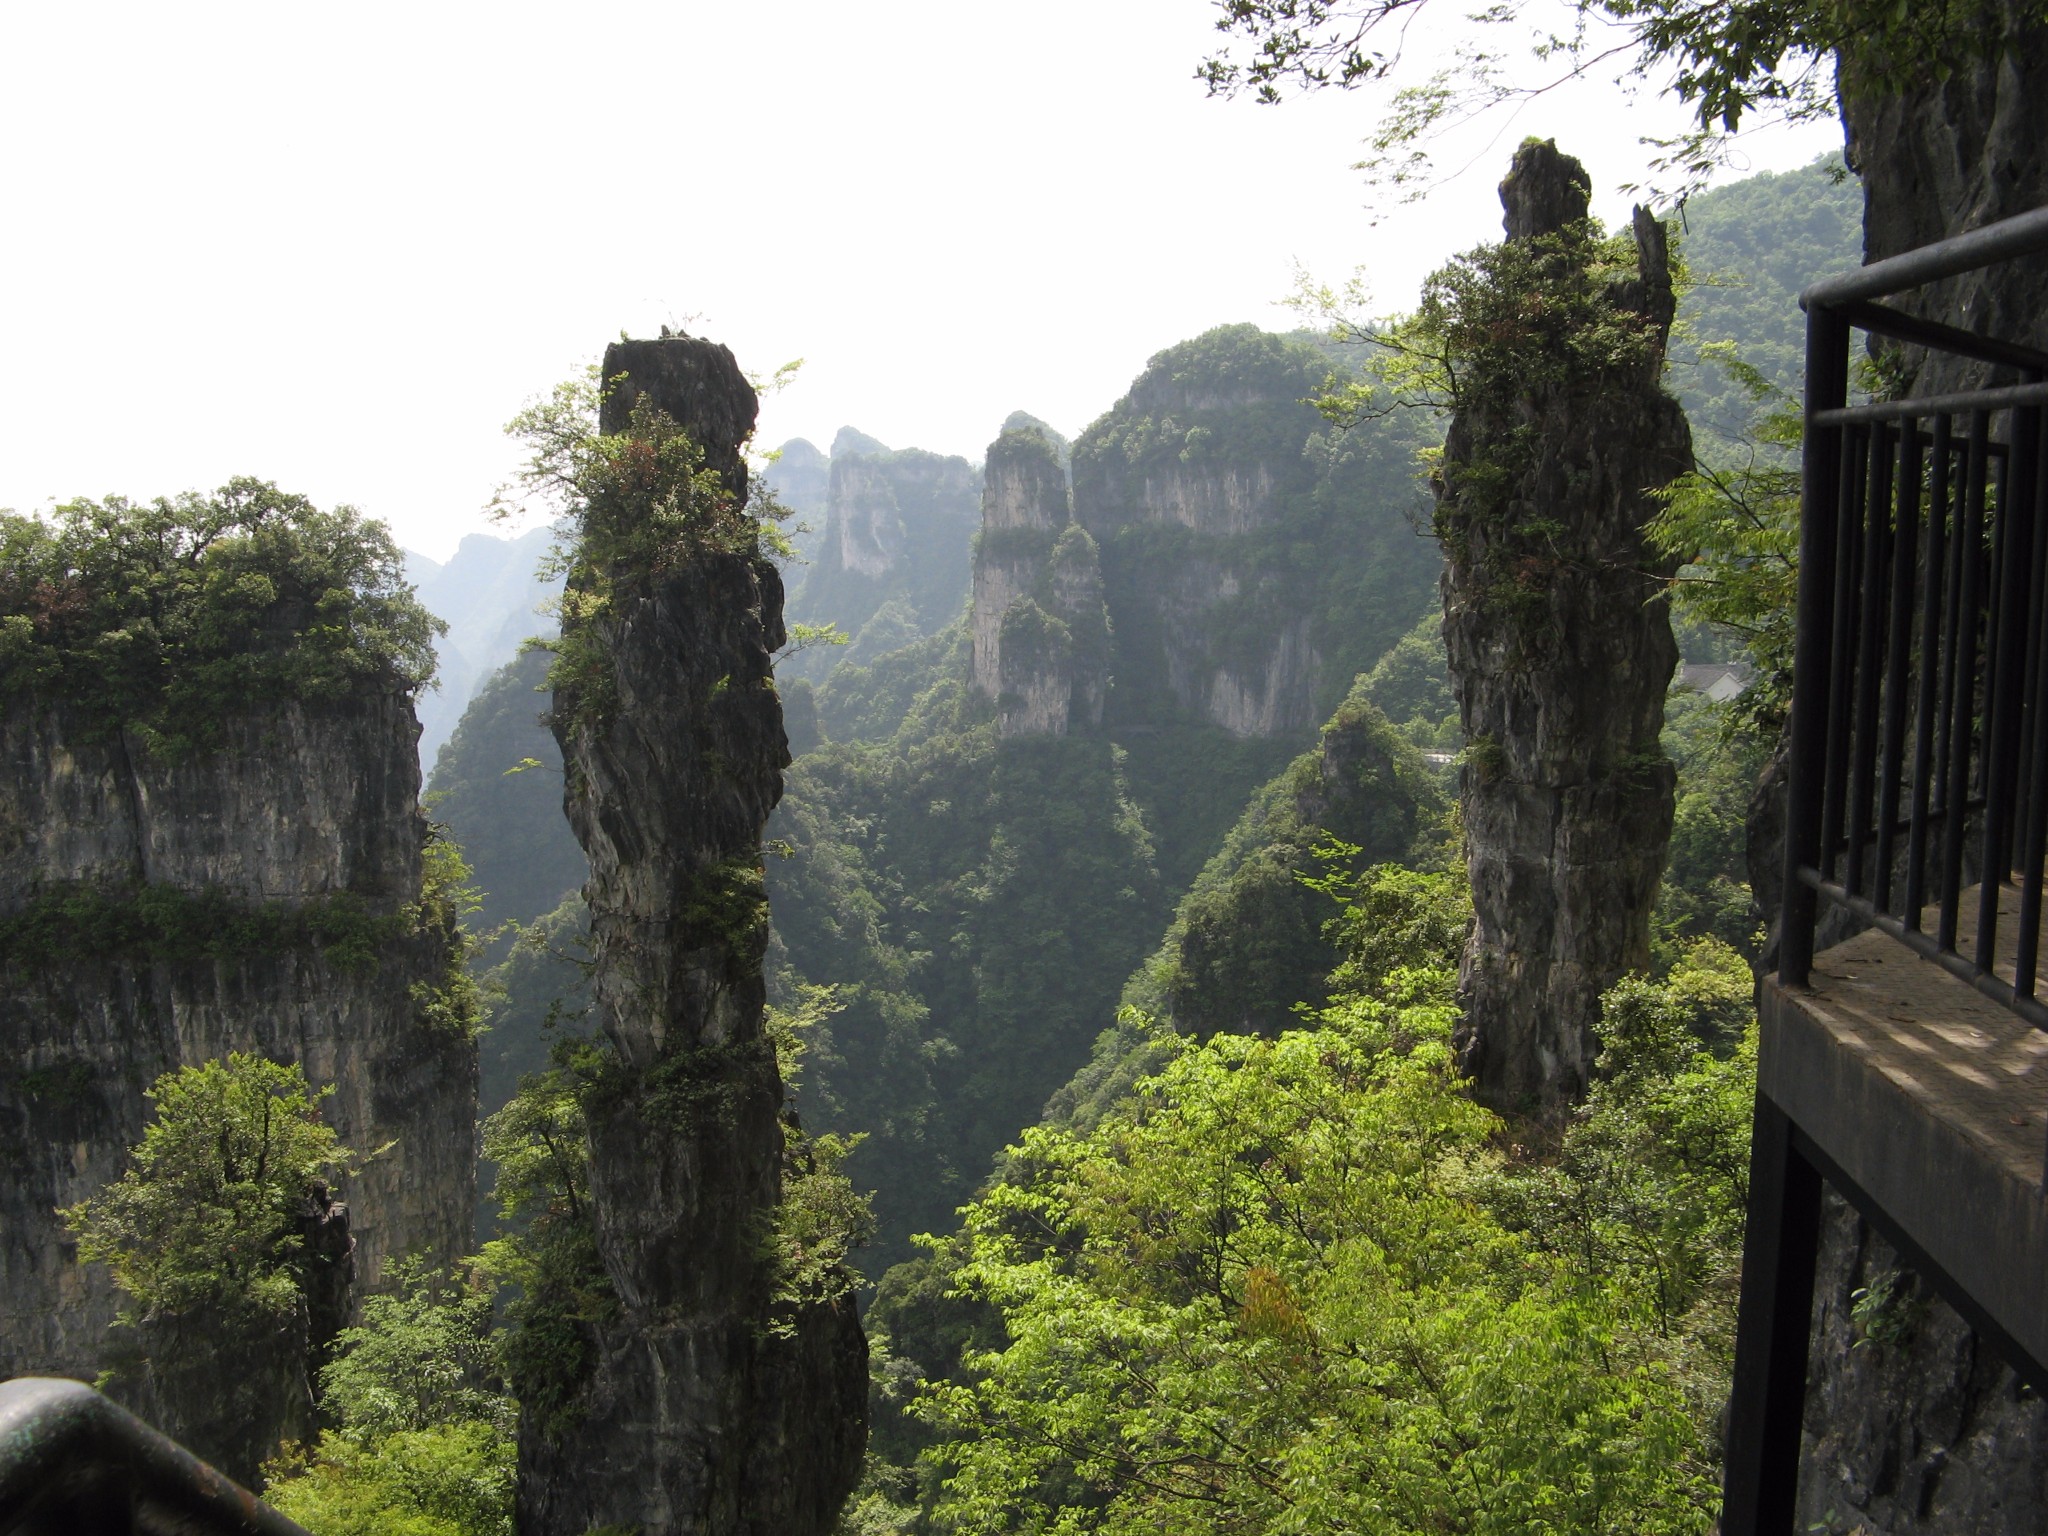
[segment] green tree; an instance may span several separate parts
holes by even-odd
[[[300,1067],[238,1053],[163,1074],[146,1093],[155,1113],[120,1180],[60,1214],[78,1242],[81,1261],[106,1264],[129,1303],[125,1316],[132,1320],[213,1308],[282,1316],[301,1303],[302,1214],[317,1187],[350,1167],[351,1157],[319,1115],[318,1104],[332,1089],[315,1094]]]
[[[516,1476],[513,1402],[495,1387],[491,1294],[478,1275],[461,1278],[436,1273],[413,1260],[400,1260],[387,1276],[396,1289],[364,1299],[362,1324],[341,1332],[336,1359],[322,1371],[322,1411],[331,1424],[311,1449],[290,1448],[265,1467],[267,1502],[319,1536],[511,1536]]]
[[[403,580],[401,555],[384,527],[343,506],[327,512],[268,483],[244,477],[205,497],[194,493],[139,504],[122,498],[66,503],[49,520],[0,512],[0,694],[82,705],[93,730],[126,729],[163,751],[202,749],[216,739],[221,717],[257,703],[289,699],[318,703],[369,689],[415,689],[432,677],[432,639],[446,627],[420,606]]]
[[[1573,0],[1560,22],[1500,46],[1469,45],[1425,75],[1417,74],[1415,51],[1402,49],[1409,25],[1431,0],[1218,0],[1217,29],[1233,39],[1197,71],[1215,95],[1250,90],[1262,101],[1275,102],[1293,90],[1377,88],[1386,92],[1386,109],[1367,141],[1372,156],[1364,165],[1379,180],[1420,195],[1429,182],[1426,140],[1451,123],[1543,93],[1568,79],[1609,70],[1627,87],[1668,89],[1692,110],[1695,129],[1663,147],[1663,165],[1696,186],[1722,159],[1744,121],[1825,117],[1833,114],[1837,69],[1865,89],[1890,90],[1997,54],[2017,29],[2048,19],[2048,2],[2033,0],[2005,8],[1958,0]],[[1500,27],[1518,20],[1518,7],[1494,5],[1475,19]],[[1233,55],[1232,43],[1249,45],[1248,56]]]

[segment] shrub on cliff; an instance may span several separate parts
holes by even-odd
[[[319,1117],[318,1100],[300,1067],[238,1053],[164,1074],[146,1094],[156,1112],[122,1177],[99,1194],[60,1213],[78,1242],[81,1262],[106,1264],[130,1302],[127,1320],[197,1312],[287,1315],[301,1302],[302,1211],[327,1178],[348,1166],[350,1155]]]
[[[79,705],[97,731],[127,730],[157,749],[175,752],[211,744],[221,716],[278,699],[320,703],[369,690],[412,690],[433,675],[433,639],[445,627],[418,603],[403,579],[400,553],[384,527],[343,506],[327,512],[268,483],[243,476],[209,496],[192,493],[140,503],[117,497],[66,503],[49,520],[0,511],[0,695]]]

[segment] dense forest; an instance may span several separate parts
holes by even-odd
[[[1408,313],[1279,334],[1230,323],[1162,347],[1071,439],[1020,410],[980,461],[894,447],[851,428],[747,462],[755,394],[724,350],[682,335],[627,344],[650,378],[722,353],[715,454],[652,385],[576,379],[524,414],[525,473],[562,510],[548,534],[468,545],[447,567],[411,564],[374,524],[237,480],[217,498],[64,506],[55,519],[0,517],[0,698],[20,715],[13,752],[46,766],[77,747],[132,756],[160,799],[184,792],[212,753],[253,775],[214,799],[258,798],[250,739],[413,700],[435,671],[462,701],[427,717],[425,794],[382,768],[384,864],[365,854],[309,896],[208,847],[203,897],[131,878],[115,901],[80,875],[19,881],[31,897],[0,916],[0,959],[26,1008],[37,976],[102,951],[128,966],[111,991],[194,995],[221,1048],[186,1061],[181,1042],[120,1067],[118,1176],[59,1189],[66,1255],[125,1332],[105,1379],[122,1400],[168,1415],[314,1536],[507,1536],[614,1508],[536,1494],[615,1425],[660,1417],[620,1384],[665,1330],[661,1372],[724,1384],[689,1400],[778,1418],[747,1452],[806,1462],[806,1433],[848,1474],[788,1518],[846,1532],[1630,1532],[1717,1530],[1766,935],[1744,858],[1750,801],[1777,746],[1788,690],[1799,287],[1861,258],[1862,189],[1834,159],[1687,198],[1668,226],[1570,227],[1451,254]],[[1475,692],[1446,651],[1460,569],[1480,572],[1504,630],[1538,607],[1560,529],[1483,524],[1487,498],[1528,466],[1532,432],[1461,442],[1514,309],[1567,390],[1645,359],[1690,423],[1691,457],[1637,532],[1681,665],[1624,777],[1670,789],[1646,961],[1604,987],[1584,1091],[1565,1105],[1475,1092],[1461,971],[1476,924],[1468,796],[1506,781],[1503,741],[1468,730]],[[395,1243],[353,1191],[403,1182],[383,1125],[408,1053],[475,1084],[434,1218],[475,1208],[475,1242]],[[321,993],[337,976],[380,978],[416,1033],[344,1086],[327,1037],[245,1039],[205,1010]],[[80,1053],[4,1066],[11,1149],[83,1142],[113,1069]],[[210,1419],[177,1351],[179,1319],[263,1329],[283,1363]],[[865,1455],[849,1408],[821,1430],[788,1384],[854,1381],[866,1329]],[[676,1253],[724,1243],[711,1281],[732,1319],[694,1329]],[[1645,349],[1641,290],[1668,229],[1678,299]],[[1880,1348],[1902,1328],[1889,1292],[1862,1294],[1858,1339]],[[349,807],[323,806],[318,832],[356,856]],[[729,1209],[703,1196],[716,1165],[752,1182]],[[689,1189],[691,1231],[654,1230]]]
[[[1688,659],[1743,661],[1753,686],[1731,706],[1675,690],[1664,745],[1678,767],[1677,810],[1650,974],[1615,991],[1595,1094],[1562,1131],[1483,1112],[1462,1097],[1450,1053],[1451,990],[1466,926],[1453,791],[1462,741],[1439,638],[1424,456],[1441,421],[1426,408],[1339,428],[1314,410],[1368,364],[1353,348],[1232,326],[1161,352],[1124,398],[1071,442],[1020,412],[999,429],[1042,441],[1069,485],[1060,511],[1097,546],[1110,642],[1099,725],[1006,735],[1002,701],[976,688],[971,573],[1026,547],[1011,529],[973,530],[982,489],[969,466],[843,433],[828,457],[800,443],[781,459],[808,564],[787,565],[792,617],[840,632],[798,641],[782,685],[793,761],[769,834],[770,996],[790,1032],[793,1103],[874,1210],[864,1269],[874,1377],[870,1466],[846,1529],[1009,1529],[1040,1507],[1092,1529],[1173,1527],[1220,1497],[1240,1524],[1336,1521],[1362,1497],[1408,1511],[1393,1528],[1490,1527],[1552,1500],[1566,1529],[1684,1530],[1711,1520],[1738,1251],[1749,1078],[1748,965],[1760,938],[1741,854],[1745,802],[1781,707],[1771,660],[1719,605],[1714,548],[1682,572],[1675,615]],[[541,722],[551,655],[537,648],[487,681],[432,769],[433,804],[475,869],[493,1022],[483,1041],[484,1108],[532,1121],[588,1026],[581,856],[556,813],[561,760]],[[1695,196],[1679,244],[1687,274],[1669,381],[1695,419],[1708,477],[1774,453],[1761,420],[1797,379],[1794,290],[1806,274],[1854,260],[1857,192],[1824,164]],[[1215,680],[1255,675],[1296,692],[1298,708],[1246,707]],[[1251,1441],[1206,1442],[1246,1393],[1263,1403]],[[1485,1423],[1490,1471],[1432,1460]],[[1674,500],[1669,537],[1698,542],[1699,497]],[[1245,1168],[1244,1183],[1173,1191],[1209,1165]],[[1362,1436],[1386,1446],[1377,1471],[1345,1465]],[[1184,1469],[1162,1483],[1133,1471],[1158,1461]],[[1591,1478],[1587,1448],[1624,1445]]]

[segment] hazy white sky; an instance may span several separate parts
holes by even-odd
[[[1494,187],[1514,141],[1535,132],[1588,161],[1610,220],[1625,211],[1614,189],[1641,174],[1640,136],[1676,127],[1676,115],[1594,86],[1556,95],[1450,149],[1476,169],[1427,201],[1372,224],[1356,171],[1371,104],[1335,93],[1271,108],[1208,100],[1191,75],[1213,41],[1207,0],[1039,0],[1028,6],[937,0],[517,4],[0,3],[0,505],[28,510],[71,495],[157,495],[248,473],[388,519],[405,545],[445,559],[515,462],[501,425],[524,402],[596,357],[607,339],[673,322],[728,343],[750,371],[806,358],[796,384],[764,406],[761,441],[829,437],[848,421],[885,441],[977,456],[1010,410],[1026,408],[1071,434],[1112,403],[1152,352],[1210,326],[1241,319],[1281,328],[1295,263],[1334,279],[1363,264],[1386,308],[1402,307],[1427,269],[1499,231]],[[1840,143],[1832,126],[1759,137],[1747,151],[1756,169],[1787,168]]]

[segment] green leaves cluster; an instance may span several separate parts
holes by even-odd
[[[1086,1131],[1042,1126],[1027,1132],[1005,1177],[970,1208],[951,1258],[954,1295],[994,1311],[997,1335],[950,1380],[926,1383],[916,1410],[935,1430],[936,1526],[964,1532],[1708,1532],[1714,1522],[1755,1043],[1742,1029],[1748,971],[1725,949],[1702,947],[1664,985],[1628,981],[1608,999],[1603,1080],[1559,1144],[1502,1122],[1470,1101],[1451,1063],[1449,988],[1462,927],[1455,876],[1370,871],[1341,924],[1354,943],[1346,995],[1303,1027],[1270,1039],[1171,1040],[1165,1067]]]
[[[1480,38],[1426,55],[1435,66],[1421,75],[1402,43],[1427,0],[1219,0],[1217,30],[1250,45],[1249,57],[1234,57],[1228,43],[1196,71],[1215,95],[1250,90],[1265,103],[1324,87],[1384,89],[1384,110],[1367,141],[1374,155],[1360,169],[1419,198],[1431,185],[1426,145],[1437,133],[1489,111],[1525,102],[1573,78],[1609,72],[1622,88],[1669,91],[1693,111],[1694,130],[1662,145],[1660,168],[1693,189],[1725,161],[1745,120],[1787,121],[1829,116],[1835,111],[1838,64],[1843,87],[1863,91],[1893,93],[1997,57],[2018,31],[2048,19],[2048,3],[1987,6],[1972,0],[1573,0],[1554,21],[1529,22],[1520,7],[1495,4],[1468,19],[1497,29],[1520,21],[1527,30],[1505,43]]]
[[[128,731],[160,752],[200,751],[218,742],[221,719],[262,703],[287,699],[316,704],[371,690],[416,689],[433,675],[432,641],[444,627],[420,606],[403,580],[400,554],[385,528],[345,506],[327,512],[266,482],[244,477],[205,497],[194,493],[139,504],[120,497],[61,505],[49,520],[0,512],[0,693],[78,706],[94,732]]]
[[[496,1167],[495,1197],[506,1233],[484,1244],[482,1266],[507,1290],[502,1312],[507,1326],[499,1347],[499,1366],[529,1422],[543,1435],[558,1432],[574,1412],[574,1397],[594,1359],[593,1325],[613,1317],[619,1305],[599,1255],[590,1207],[587,1138],[579,1091],[591,1065],[581,1058],[593,1049],[580,1041],[560,1043],[552,1068],[526,1078],[510,1102],[483,1123],[483,1156]]]
[[[348,1169],[352,1157],[318,1115],[319,1100],[300,1067],[239,1053],[166,1073],[145,1093],[155,1113],[121,1178],[98,1194],[59,1213],[78,1243],[80,1261],[105,1263],[127,1300],[124,1317],[135,1320],[215,1308],[232,1315],[286,1316],[300,1305],[301,1214],[314,1187]]]
[[[267,1502],[318,1536],[512,1536],[516,1485],[515,1404],[495,1386],[491,1293],[480,1277],[440,1274],[414,1259],[396,1260],[385,1277],[395,1289],[364,1298],[361,1325],[344,1330],[336,1340],[337,1357],[321,1373],[321,1410],[331,1425],[312,1448],[289,1448],[265,1467]]]
[[[758,480],[736,488],[727,475],[708,463],[702,446],[645,395],[635,397],[625,431],[607,434],[597,430],[606,384],[595,367],[517,415],[505,430],[529,448],[519,483],[558,512],[558,544],[541,574],[567,577],[559,604],[560,638],[543,646],[555,655],[546,680],[582,720],[604,719],[617,701],[600,627],[622,585],[646,582],[705,553],[788,556],[792,551],[776,525],[787,513]],[[515,509],[501,502],[499,512],[509,516]]]

